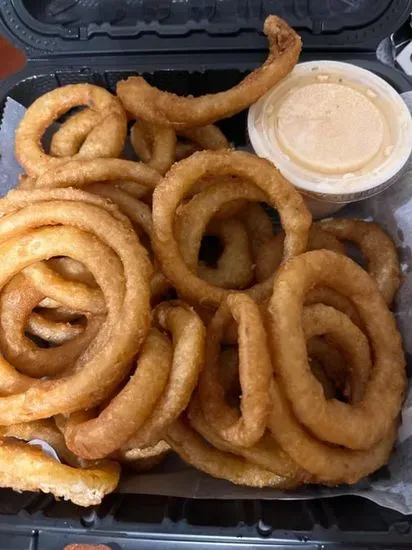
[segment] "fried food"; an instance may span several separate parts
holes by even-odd
[[[207,222],[206,215],[197,218],[200,229],[192,227],[186,235],[186,243],[184,251],[180,250],[179,241],[176,235],[175,226],[177,209],[194,184],[200,179],[211,174],[224,176],[233,175],[249,182],[243,186],[237,181],[234,185],[233,193],[241,189],[243,195],[227,195],[223,192],[220,205],[235,198],[256,197],[251,200],[265,200],[278,210],[286,233],[284,253],[285,260],[306,250],[307,240],[311,217],[298,193],[294,191],[273,165],[248,153],[238,151],[224,152],[215,152],[207,151],[197,153],[173,166],[163,181],[155,190],[153,196],[153,248],[162,270],[181,295],[191,301],[210,307],[217,307],[230,290],[215,287],[202,280],[193,273],[186,259],[190,253],[192,259],[197,259],[196,252],[188,242],[200,242],[203,230]],[[250,288],[248,292],[256,299],[261,300],[269,296],[272,285],[270,281]],[[219,204],[214,200],[217,212]]]
[[[393,318],[370,276],[360,267],[348,258],[330,251],[323,250],[309,252],[291,260],[278,271],[269,307],[275,362],[274,367],[282,382],[282,388],[290,402],[296,416],[303,425],[321,440],[354,449],[367,449],[382,440],[399,414],[405,390],[405,361],[400,338]],[[333,400],[326,400],[319,384],[312,375],[308,367],[306,346],[300,325],[302,309],[305,293],[316,284],[327,285],[351,299],[357,307],[373,352],[373,366],[363,398],[356,404],[347,404]]]
[[[6,282],[30,264],[56,256],[68,256],[84,264],[94,276],[106,300],[107,316],[98,333],[79,360],[82,368],[73,368],[70,375],[50,381],[35,381],[16,372],[5,359],[1,357],[2,386],[6,389],[15,385],[20,388],[18,393],[0,398],[0,424],[5,425],[49,417],[56,414],[72,412],[96,405],[108,395],[127,375],[132,358],[138,351],[147,334],[150,320],[149,291],[149,277],[151,270],[145,251],[138,241],[128,221],[118,211],[98,197],[73,189],[56,189],[44,191],[14,191],[1,201],[0,209],[5,215],[0,220],[0,244],[3,266],[0,284],[3,288]]]
[[[253,487],[262,487],[293,488],[297,485],[290,478],[284,477],[258,466],[242,457],[210,447],[188,424],[185,420],[179,419],[168,428],[167,441],[170,445],[187,463],[216,478],[228,480],[235,484]]]
[[[367,270],[375,281],[387,304],[391,304],[398,289],[401,283],[401,279],[400,268],[395,246],[391,238],[375,223],[358,220],[348,219],[327,219],[316,223],[316,227],[342,241],[348,241],[352,242],[358,246],[363,257],[367,264]]]
[[[36,177],[74,158],[118,157],[123,148],[127,129],[127,121],[125,111],[117,98],[101,87],[83,83],[65,86],[51,91],[37,99],[27,110],[16,132],[15,150],[17,159],[25,169],[28,175]],[[60,158],[46,154],[41,145],[41,139],[45,129],[61,116],[72,108],[80,105],[87,105],[99,118],[99,123],[91,128],[78,153],[69,157]]]
[[[114,491],[118,483],[120,475],[120,469],[118,463],[111,461],[102,462],[96,465],[85,468],[75,468],[67,465],[61,464],[46,454],[38,446],[30,446],[24,443],[8,441],[1,441],[0,446],[0,487],[10,487],[18,491],[40,491],[53,494],[57,498],[62,498],[80,506],[88,506],[99,504],[105,495]]]
[[[20,176],[18,187],[0,201],[0,486],[47,492],[85,506],[96,504],[119,483],[120,467],[138,474],[159,465],[170,451],[207,474],[245,486],[290,489],[307,484],[354,484],[386,463],[393,449],[406,383],[404,354],[390,306],[402,279],[394,243],[378,225],[355,220],[323,220],[314,224],[301,196],[269,161],[246,152],[231,150],[228,140],[213,122],[239,112],[264,94],[292,70],[302,45],[296,33],[278,17],[269,16],[264,24],[271,48],[267,62],[229,91],[197,97],[180,97],[158,90],[137,76],[118,83],[118,97],[89,84],[69,85],[40,97],[28,110],[16,134],[16,154],[27,173]],[[40,145],[45,129],[67,112],[68,116],[53,135],[49,154]],[[140,162],[121,159],[129,119],[133,123],[130,139]],[[347,241],[360,248],[362,267],[351,261]]]
[[[199,375],[204,363],[205,333],[205,327],[196,313],[183,303],[170,301],[159,304],[153,312],[154,321],[159,327],[171,334],[173,342],[173,359],[169,379],[164,392],[157,403],[156,408],[125,446],[127,448],[152,446],[162,439],[168,428],[181,414],[189,404],[191,396],[197,384]]]
[[[200,376],[198,386],[201,408],[206,420],[222,439],[241,447],[251,447],[261,439],[266,429],[270,408],[269,388],[272,376],[272,365],[268,350],[267,339],[259,308],[251,298],[244,294],[230,294],[212,319],[207,329],[205,366]],[[220,347],[225,327],[232,315],[238,326],[239,352],[239,376],[242,395],[240,412],[226,403],[224,390],[218,378]]]
[[[248,107],[274,86],[292,70],[298,59],[301,48],[301,39],[283,20],[278,17],[271,15],[265,20],[264,31],[268,38],[270,53],[265,63],[242,80],[239,84],[227,91],[198,97],[180,97],[167,92],[161,91],[150,85],[141,77],[130,77],[126,80],[118,82],[116,92],[125,109],[137,119],[163,126],[171,126],[177,130],[203,126],[233,115]]]
[[[84,421],[81,416],[71,415],[65,427],[64,434],[68,448],[80,457],[90,459],[97,459],[106,457],[120,448],[144,424],[146,420],[153,412],[157,403],[164,392],[172,365],[172,347],[168,339],[155,329],[151,329],[141,349],[137,362],[136,370],[125,386],[109,403],[100,413],[97,417]]]

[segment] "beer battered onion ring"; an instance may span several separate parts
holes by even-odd
[[[107,158],[105,159],[74,160],[52,169],[37,178],[35,184],[35,188],[53,188],[76,187],[84,187],[92,183],[105,182],[118,182],[118,180],[125,180],[132,183],[137,184],[147,192],[153,190],[160,182],[162,178],[156,171],[142,163],[138,163],[131,161],[113,158]]]
[[[85,328],[84,325],[77,323],[51,321],[42,315],[34,311],[33,310],[27,321],[26,330],[31,335],[36,336],[47,342],[59,345],[69,341],[83,333]]]
[[[103,88],[89,84],[80,83],[66,86],[50,91],[36,100],[27,110],[16,132],[15,141],[15,148],[17,160],[25,169],[28,175],[36,177],[47,171],[75,158],[118,157],[123,148],[127,130],[127,122],[126,115],[119,100]],[[42,135],[51,124],[70,109],[80,105],[87,105],[90,109],[99,114],[99,123],[93,127],[85,140],[79,153],[69,157],[60,158],[51,156],[45,153],[41,144]]]
[[[270,411],[270,401],[269,388],[272,375],[272,365],[268,350],[268,343],[259,308],[251,298],[244,294],[230,294],[215,314],[207,328],[205,366],[199,378],[198,389],[202,411],[207,422],[219,436],[230,443],[243,447],[251,447],[259,441],[265,432]],[[219,364],[220,346],[225,328],[232,315],[238,326],[239,360],[239,375],[242,394],[240,409],[240,417],[238,410],[229,406],[226,401],[224,389],[219,380]]]
[[[301,49],[301,39],[288,24],[276,16],[272,15],[266,18],[264,25],[264,31],[268,38],[270,51],[267,59],[263,65],[251,73],[238,84],[227,91],[195,97],[180,97],[174,94],[162,91],[150,85],[141,77],[130,77],[126,80],[118,82],[116,92],[126,110],[136,118],[155,124],[165,126],[172,126],[176,129],[200,127],[231,116],[243,110],[256,101],[265,93],[274,86],[292,70],[298,59]]]
[[[204,149],[209,150],[215,150],[229,148],[229,143],[224,135],[217,126],[211,125],[183,130],[178,131],[177,135],[185,138],[193,142],[189,144],[184,144],[177,142],[176,134],[174,130],[169,127],[153,125],[142,120],[138,120],[133,126],[130,133],[131,144],[140,160],[157,170],[160,174],[165,174],[176,160],[181,160],[196,151]],[[181,145],[189,145],[183,152]]]
[[[88,158],[93,158],[93,151],[89,151],[90,146],[86,139],[90,132],[100,124],[101,120],[101,116],[96,110],[86,108],[81,111],[71,116],[64,122],[59,127],[52,137],[50,145],[50,155],[57,157],[71,157],[79,153],[79,157]]]
[[[362,255],[367,262],[367,269],[372,278],[376,281],[377,285],[387,304],[391,304],[398,289],[401,283],[401,279],[400,268],[395,246],[391,238],[375,223],[349,219],[328,219],[317,222],[315,226],[343,241],[350,241],[359,246]]]
[[[146,252],[139,243],[127,219],[108,203],[96,196],[74,189],[57,189],[44,191],[13,191],[0,202],[0,211],[4,214],[0,221],[0,249],[2,256],[2,271],[0,277],[0,288],[4,288],[5,283],[29,265],[56,256],[69,256],[85,265],[93,275],[105,298],[107,314],[100,330],[71,372],[63,378],[52,380],[35,380],[18,373],[4,358],[0,356],[0,392],[16,385],[18,393],[0,398],[0,423],[6,425],[49,417],[61,413],[70,413],[96,405],[106,398],[128,373],[131,361],[138,351],[147,334],[150,320],[149,299],[149,279],[151,268]]]
[[[62,498],[80,506],[88,506],[100,504],[105,495],[114,491],[118,483],[120,475],[120,466],[115,462],[107,461],[84,468],[75,468],[58,462],[43,452],[41,448],[23,443],[3,440],[0,444],[0,487],[11,487],[16,491],[40,491],[53,494],[57,498]]]
[[[21,372],[31,377],[38,378],[45,376],[55,376],[62,373],[79,358],[96,335],[102,323],[102,318],[94,317],[89,319],[87,328],[80,333],[78,337],[63,344],[57,348],[40,348],[29,339],[25,334],[27,323],[32,312],[44,295],[28,284],[22,274],[18,274],[5,286],[0,296],[0,347],[6,360]],[[14,381],[19,385],[19,377]],[[2,386],[2,391],[7,392],[6,388]]]
[[[104,458],[118,449],[143,425],[145,421],[153,412],[158,401],[161,397],[167,383],[172,363],[172,347],[167,338],[155,329],[151,329],[138,357],[136,371],[125,386],[96,417],[86,421],[78,420],[75,413],[69,418],[64,430],[65,441],[69,449],[82,458],[93,459]]]
[[[260,467],[286,478],[290,479],[291,485],[309,481],[310,476],[295,463],[281,448],[274,438],[268,433],[263,436],[256,444],[251,447],[243,447],[229,443],[228,441],[220,437],[206,421],[203,414],[197,393],[195,394],[189,407],[188,414],[188,419],[190,424],[203,438],[220,451],[230,453],[244,458],[250,462]]]
[[[200,278],[213,285],[223,288],[228,288],[241,289],[247,287],[250,283],[253,277],[253,259],[251,253],[248,234],[244,226],[240,220],[234,219],[228,219],[226,220],[213,220],[208,225],[206,231],[207,235],[213,235],[219,238],[224,247],[223,251],[218,259],[215,267],[210,267],[206,262],[198,261],[197,272]]]
[[[184,419],[178,419],[168,429],[166,440],[172,448],[184,461],[198,469],[216,478],[228,480],[234,484],[260,488],[264,487],[291,488],[295,486],[289,477],[284,477],[256,465],[239,456],[210,447],[189,425]]]
[[[245,189],[249,196],[255,195],[257,200],[265,200],[272,206],[278,210],[286,235],[285,239],[284,258],[288,259],[305,251],[311,218],[300,195],[283,178],[278,170],[269,162],[244,152],[235,151],[227,152],[216,152],[207,151],[195,153],[190,157],[174,165],[153,193],[153,234],[152,245],[161,268],[168,280],[173,284],[180,294],[188,299],[209,307],[217,307],[230,291],[226,289],[215,287],[203,281],[193,273],[190,266],[186,265],[185,256],[180,249],[175,233],[175,221],[177,208],[186,195],[197,181],[206,175],[234,175],[251,182]],[[254,286],[247,290],[255,299],[264,299],[270,294],[271,284],[266,282],[259,286]],[[227,199],[232,200],[232,196]]]
[[[394,320],[374,282],[364,270],[348,258],[330,251],[323,250],[309,252],[292,259],[281,267],[277,274],[269,307],[275,368],[285,393],[298,420],[321,440],[355,449],[368,449],[386,436],[400,411],[405,389],[405,361],[400,338]],[[362,401],[352,405],[335,400],[326,400],[319,383],[313,377],[308,366],[306,344],[301,325],[302,306],[306,292],[316,284],[329,286],[352,300],[357,308],[371,345],[374,361],[370,377]]]
[[[263,281],[272,275],[273,276],[280,265],[282,260],[282,254],[284,239],[284,233],[278,233],[278,234],[262,243],[258,251],[256,261],[256,277],[257,281]],[[319,303],[323,303],[344,312],[356,325],[361,326],[359,315],[350,299],[327,287],[315,287],[310,290],[305,298],[305,305],[309,305]],[[320,226],[316,225],[312,225],[309,232],[307,251],[322,249],[331,250],[337,253],[346,254],[345,247],[336,237],[322,230]]]
[[[173,341],[173,359],[171,371],[167,385],[153,412],[137,432],[126,444],[125,448],[152,446],[162,439],[169,425],[173,423],[188,406],[190,399],[198,381],[199,375],[204,363],[205,327],[196,313],[190,308],[180,301],[160,303],[153,312],[154,323],[171,334]]]

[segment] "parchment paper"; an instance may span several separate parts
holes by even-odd
[[[307,487],[288,493],[272,489],[259,490],[235,486],[230,483],[212,478],[186,465],[177,456],[172,455],[155,471],[123,478],[119,488],[119,492],[198,498],[225,499],[282,499],[286,500],[334,497],[351,494],[367,498],[381,505],[405,514],[412,514],[412,386],[411,384],[403,410],[403,421],[399,434],[396,450],[387,466],[355,486],[342,486],[335,489],[320,487]],[[403,338],[409,369],[412,365],[412,162],[402,179],[385,192],[367,200],[346,206],[337,216],[352,217],[376,221],[390,234],[396,243],[401,262],[404,281],[396,299],[395,316]],[[25,111],[24,107],[8,97],[5,107],[0,130],[0,197],[18,183],[18,175],[22,170],[14,156],[14,134],[19,122]],[[412,93],[402,94],[408,106],[412,105]]]

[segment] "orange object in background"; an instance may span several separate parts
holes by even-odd
[[[70,545],[65,547],[64,550],[110,550],[109,546],[103,545],[98,545],[78,544],[72,544]]]
[[[11,74],[16,72],[23,68],[26,61],[24,53],[8,42],[4,37],[0,36],[0,79],[4,79]]]

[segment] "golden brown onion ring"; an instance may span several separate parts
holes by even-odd
[[[244,226],[241,221],[234,219],[228,219],[226,220],[213,220],[208,224],[206,232],[208,236],[215,235],[219,238],[224,247],[222,253],[218,259],[215,267],[208,266],[206,262],[198,261],[197,272],[200,278],[213,285],[223,288],[241,289],[247,287],[250,283],[253,277],[253,260],[250,249],[248,235]]]
[[[28,319],[26,327],[26,331],[30,334],[50,343],[60,345],[73,339],[83,333],[85,329],[85,326],[79,323],[73,324],[69,322],[57,322],[53,321],[33,310]]]
[[[272,367],[265,330],[259,308],[251,298],[244,294],[230,294],[212,319],[207,329],[205,366],[200,376],[198,385],[201,408],[207,422],[219,436],[230,443],[242,447],[250,447],[257,443],[265,432],[270,409],[269,387],[272,376]],[[238,326],[239,360],[239,375],[242,392],[240,412],[226,402],[224,389],[219,380],[219,364],[220,346],[225,328],[232,315]]]
[[[279,269],[275,281],[274,290],[269,307],[271,319],[271,339],[275,361],[275,371],[279,376],[283,390],[290,401],[293,411],[303,425],[320,439],[355,449],[368,449],[386,436],[400,411],[405,389],[405,361],[400,338],[394,320],[373,280],[364,270],[348,258],[330,251],[323,250],[309,252],[292,259]],[[304,296],[314,285],[327,285],[351,299],[358,310],[371,346],[374,364],[362,401],[353,405],[334,400],[326,400],[319,384],[311,374],[308,367],[306,345],[301,326],[301,319]]]
[[[120,469],[117,463],[110,461],[103,462],[86,468],[74,468],[60,463],[43,452],[39,447],[11,441],[2,441],[0,445],[0,487],[10,487],[17,491],[39,491],[52,494],[57,498],[62,498],[80,506],[88,506],[100,504],[104,496],[114,490],[118,483],[120,475]]]
[[[204,360],[205,330],[204,325],[196,313],[182,302],[165,302],[157,306],[153,313],[154,322],[172,335],[174,351],[172,367],[167,385],[163,394],[157,403],[155,409],[143,425],[127,443],[124,448],[142,447],[153,445],[161,440],[169,425],[176,420],[188,405],[193,391],[197,383],[200,371],[203,366]]]
[[[43,295],[30,285],[26,281],[22,274],[18,274],[5,286],[0,296],[0,348],[6,360],[21,372],[34,378],[40,378],[44,376],[55,376],[62,373],[78,359],[96,335],[103,320],[95,317],[89,320],[88,327],[76,338],[63,344],[57,348],[40,348],[25,335],[26,326],[33,309],[36,307]],[[20,383],[24,380],[17,376],[15,380],[17,392]],[[5,386],[2,391],[9,393]]]
[[[214,152],[206,151],[197,153],[173,166],[153,194],[153,236],[152,243],[155,255],[165,276],[176,288],[181,295],[194,302],[211,307],[217,307],[230,291],[212,286],[198,278],[191,270],[187,263],[174,233],[176,213],[179,205],[196,181],[209,174],[222,175],[234,175],[255,184],[241,187],[251,196],[256,193],[256,200],[264,200],[277,209],[286,233],[284,255],[285,260],[305,251],[311,218],[300,195],[291,187],[272,164],[251,154],[239,151],[227,152]],[[270,280],[257,287],[252,287],[247,291],[256,299],[261,300],[269,296],[272,284]],[[186,248],[197,261],[197,251]],[[203,218],[200,236],[203,232]],[[186,236],[192,238],[192,227],[191,233]]]
[[[358,220],[348,219],[328,219],[317,222],[315,226],[343,241],[350,241],[358,245],[363,256],[367,263],[367,269],[369,273],[376,282],[380,291],[384,298],[387,304],[391,304],[398,289],[401,283],[400,267],[394,243],[390,237],[375,223]]]
[[[96,417],[86,421],[76,418],[76,413],[69,418],[64,431],[65,439],[69,449],[83,458],[92,459],[104,458],[120,448],[144,423],[147,418],[153,413],[166,385],[171,367],[173,354],[172,347],[168,339],[155,329],[151,329],[138,357],[136,371],[125,386]]]
[[[29,176],[37,176],[70,160],[78,158],[118,157],[123,148],[127,129],[127,122],[125,113],[119,100],[103,88],[89,84],[82,83],[66,86],[50,91],[33,102],[26,112],[16,132],[15,141],[16,156],[19,162],[25,169]],[[41,138],[46,128],[70,109],[80,105],[86,105],[100,115],[101,123],[97,124],[90,132],[84,142],[80,152],[72,157],[59,158],[46,154],[41,145]]]
[[[0,210],[9,214],[0,219],[0,238],[2,258],[2,272],[0,276],[0,288],[13,276],[30,264],[55,256],[69,256],[81,262],[91,271],[104,294],[108,313],[100,331],[82,357],[78,366],[69,377],[51,381],[36,381],[18,374],[4,359],[0,358],[1,383],[2,389],[16,384],[22,393],[0,398],[0,423],[5,425],[47,417],[63,412],[67,413],[93,406],[103,400],[126,376],[132,358],[137,352],[146,335],[149,324],[149,293],[148,282],[151,270],[145,251],[138,242],[132,229],[126,220],[106,202],[93,195],[72,189],[28,192],[15,191],[0,202]],[[21,391],[23,385],[28,389]],[[54,227],[50,224],[62,224]]]
[[[150,85],[141,77],[131,77],[117,83],[116,93],[127,111],[131,113],[137,119],[141,119],[151,123],[166,126],[172,126],[176,129],[199,127],[212,123],[220,119],[229,117],[243,110],[256,101],[265,93],[274,86],[292,70],[298,59],[301,48],[301,39],[283,20],[276,16],[272,15],[266,18],[264,25],[264,31],[268,38],[270,51],[267,59],[263,65],[254,71],[233,88],[223,92],[195,97],[180,97],[174,94],[162,91]]]
[[[184,420],[178,419],[168,429],[166,440],[172,448],[184,461],[198,469],[218,479],[226,479],[237,485],[257,487],[293,488],[295,485],[290,478],[281,476],[258,466],[241,457],[210,447]]]

